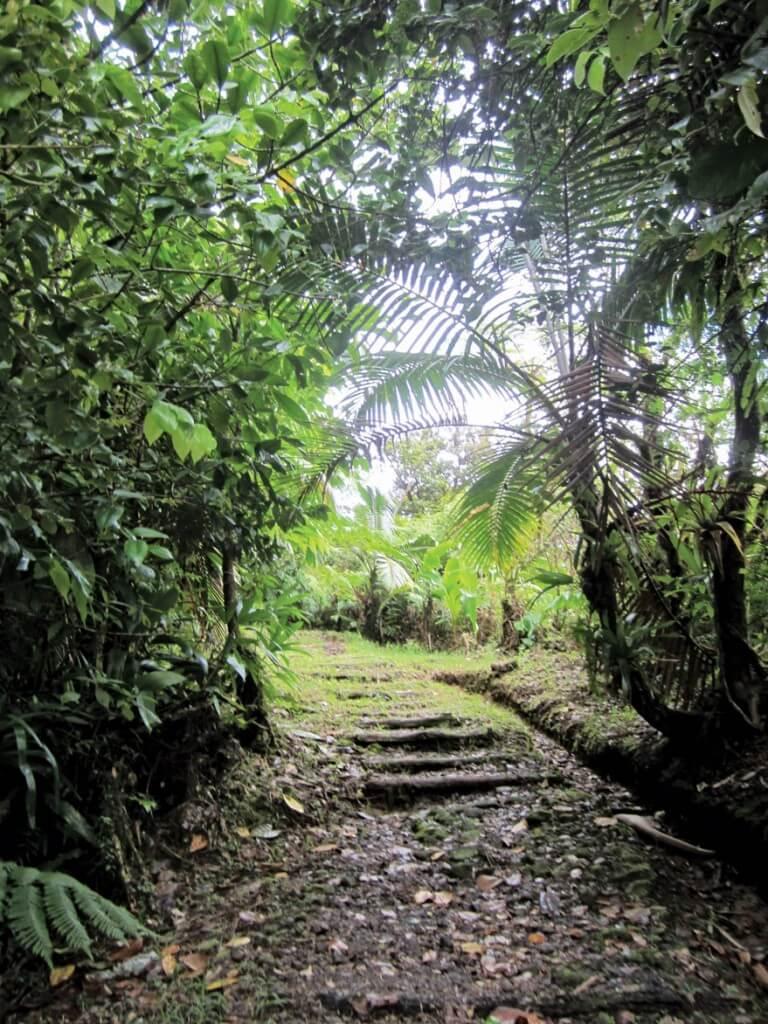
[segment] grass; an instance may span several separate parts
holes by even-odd
[[[304,631],[297,635],[296,644],[300,649],[291,656],[291,667],[296,677],[294,685],[278,687],[275,701],[280,717],[290,718],[292,725],[317,732],[342,732],[351,728],[361,716],[372,717],[403,716],[444,712],[491,725],[503,732],[528,733],[528,728],[513,711],[495,704],[483,697],[432,679],[433,673],[440,671],[484,670],[499,658],[498,652],[487,650],[464,652],[430,652],[417,646],[381,647],[355,634]]]

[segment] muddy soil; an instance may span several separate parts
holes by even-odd
[[[499,1021],[611,1024],[767,1024],[768,1015],[768,914],[761,898],[715,858],[687,856],[646,842],[615,815],[654,813],[621,787],[605,782],[548,739],[476,702],[471,715],[457,705],[456,690],[433,683],[425,672],[399,669],[386,662],[357,671],[342,639],[317,640],[316,659],[322,659],[329,699],[312,698],[279,716],[282,748],[271,764],[271,784],[282,802],[266,823],[237,825],[232,817],[221,829],[195,832],[183,850],[156,851],[157,928],[164,936],[103,969],[81,966],[54,994],[54,1003],[17,1018],[30,1021],[139,1022],[330,1022],[357,1020],[453,1022],[487,1019],[494,1010]],[[445,727],[420,726],[429,736],[375,748],[353,736],[386,730],[393,718],[454,715]],[[372,698],[339,699],[342,675],[353,675],[354,690]],[[123,967],[145,957],[134,976]],[[465,732],[458,746],[450,734]]]

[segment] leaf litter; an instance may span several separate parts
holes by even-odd
[[[81,968],[66,964],[51,976],[53,1006],[29,1019],[97,1024],[108,1002],[116,1019],[153,1021],[153,1009],[169,999],[183,1008],[193,979],[202,979],[213,1021],[336,1022],[351,1020],[457,1022],[493,1020],[521,1024],[594,1022],[716,1024],[759,1024],[768,1018],[768,917],[764,903],[725,866],[649,845],[616,822],[616,807],[636,808],[634,798],[579,765],[555,743],[537,735],[523,754],[518,743],[506,769],[541,776],[542,767],[559,770],[563,783],[535,783],[393,807],[360,804],[363,754],[341,738],[353,730],[362,700],[333,729],[309,716],[292,721],[284,762],[277,756],[276,772],[315,780],[300,800],[277,789],[271,820],[255,822],[240,814],[222,838],[196,831],[192,841],[205,858],[157,866],[157,929],[164,937],[142,975],[118,983],[94,980],[83,1011],[74,985]],[[454,710],[455,690],[410,676],[407,712],[426,715]],[[125,947],[113,954],[115,965],[139,952]],[[343,653],[343,642],[335,640],[327,662]],[[504,730],[491,750],[504,749]]]

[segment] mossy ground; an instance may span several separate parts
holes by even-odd
[[[277,685],[274,701],[279,721],[316,732],[331,731],[349,726],[359,717],[386,717],[438,710],[477,722],[484,721],[498,731],[528,736],[530,728],[512,709],[489,702],[486,698],[434,680],[433,674],[440,671],[487,671],[499,654],[491,649],[465,652],[430,652],[414,646],[381,647],[355,634],[302,632],[297,635],[296,644],[300,649],[289,659],[295,680]]]

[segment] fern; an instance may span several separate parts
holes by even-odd
[[[0,861],[0,927],[5,926],[19,945],[41,958],[51,967],[54,949],[54,935],[63,942],[69,952],[83,952],[90,957],[92,939],[86,926],[107,937],[121,941],[144,930],[140,922],[131,914],[69,875],[58,872],[50,872]]]

